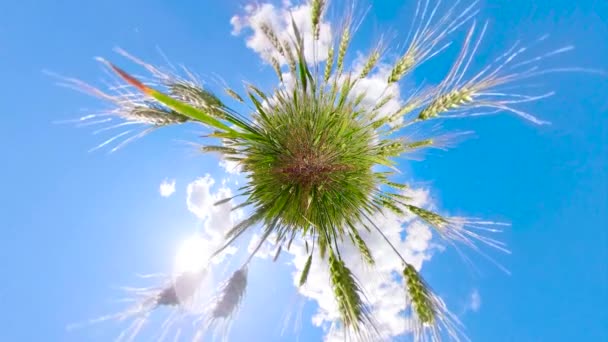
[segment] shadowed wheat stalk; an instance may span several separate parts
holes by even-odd
[[[126,309],[120,312],[99,317],[82,323],[70,324],[65,328],[69,331],[86,326],[108,321],[115,321],[119,322],[130,321],[115,340],[129,342],[135,340],[140,332],[148,322],[151,312],[160,307],[168,307],[177,310],[172,310],[166,319],[162,322],[158,340],[163,342],[171,330],[187,315],[183,312],[188,308],[193,309],[198,299],[199,289],[203,280],[206,276],[207,270],[192,272],[184,272],[171,277],[162,274],[140,275],[141,278],[170,278],[161,287],[122,287],[121,289],[129,294],[128,298],[121,300],[134,303]],[[177,328],[176,341],[179,336],[181,329]]]
[[[108,113],[84,117],[79,121],[95,123],[118,119],[122,122],[102,130],[141,124],[145,129],[121,142],[114,150],[154,129],[189,122],[203,125],[208,131],[206,138],[219,140],[220,144],[204,143],[200,151],[219,153],[227,160],[239,163],[248,181],[240,193],[251,214],[226,233],[226,243],[216,254],[232,244],[244,233],[261,225],[265,231],[260,245],[271,235],[276,236],[279,246],[275,258],[297,238],[313,245],[299,280],[300,286],[306,283],[313,258],[327,260],[331,283],[344,329],[360,339],[373,339],[376,326],[363,294],[365,283],[358,281],[340,255],[340,246],[349,238],[367,265],[374,268],[373,253],[359,234],[362,229],[381,235],[403,262],[404,295],[409,299],[415,339],[423,341],[445,338],[456,340],[464,337],[457,320],[424,281],[416,269],[405,260],[372,219],[374,215],[390,211],[398,215],[414,215],[434,228],[437,234],[451,244],[460,243],[479,251],[478,242],[508,253],[504,244],[482,233],[498,233],[499,223],[441,215],[416,206],[402,193],[409,185],[394,181],[394,175],[399,172],[396,159],[429,147],[444,148],[458,135],[440,135],[411,140],[407,130],[429,120],[510,112],[536,124],[547,123],[520,109],[516,105],[552,96],[551,92],[532,95],[514,93],[513,88],[525,80],[551,72],[574,71],[583,69],[543,69],[541,61],[573,49],[567,46],[542,55],[522,59],[528,48],[518,43],[475,74],[467,76],[487,27],[481,27],[473,20],[477,13],[476,0],[466,6],[457,1],[445,9],[440,1],[420,0],[415,12],[413,29],[406,41],[405,51],[391,61],[383,42],[372,48],[359,71],[347,69],[348,52],[357,26],[348,14],[326,56],[318,56],[321,24],[327,11],[327,1],[311,0],[310,7],[313,59],[307,58],[304,31],[292,18],[288,40],[269,23],[260,23],[260,30],[273,48],[266,56],[279,81],[278,88],[266,93],[253,84],[246,84],[244,94],[227,87],[225,93],[236,102],[250,104],[252,115],[240,114],[202,86],[191,73],[184,79],[146,63],[119,49],[120,54],[146,69],[154,77],[147,83],[105,60],[100,60],[119,78],[107,93],[75,79],[64,79],[66,84],[102,98],[115,106]],[[386,91],[419,66],[445,50],[452,44],[449,37],[465,25],[470,25],[458,56],[444,80],[436,87],[414,89],[396,111],[385,113],[395,94]],[[246,292],[247,266],[256,249],[246,263],[225,282],[207,314],[205,329],[220,321],[229,322]],[[359,83],[382,66],[389,66],[386,88],[371,107],[363,103],[367,94],[353,91]],[[128,134],[130,129],[96,146],[103,147]]]

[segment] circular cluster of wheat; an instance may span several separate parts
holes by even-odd
[[[347,70],[345,62],[355,28],[349,15],[322,62],[307,59],[305,40],[297,24],[292,22],[290,39],[282,40],[270,23],[263,23],[259,27],[274,50],[268,59],[279,80],[279,86],[271,92],[264,92],[252,84],[246,84],[245,95],[226,87],[226,92],[234,101],[251,104],[252,114],[244,115],[230,108],[216,95],[199,84],[162,71],[121,51],[125,55],[151,72],[160,87],[150,87],[108,61],[103,62],[136,92],[120,92],[110,95],[76,80],[68,80],[71,84],[112,102],[116,107],[109,113],[125,120],[124,124],[143,124],[149,127],[143,134],[160,127],[188,122],[200,123],[209,129],[208,137],[219,143],[203,143],[201,151],[220,153],[225,159],[239,163],[248,181],[239,194],[245,199],[238,207],[250,207],[250,215],[226,232],[226,243],[217,254],[252,227],[262,227],[262,240],[246,263],[230,277],[220,290],[214,305],[209,311],[212,320],[230,318],[243,296],[247,282],[247,264],[263,242],[272,236],[280,248],[288,248],[295,239],[303,241],[309,254],[299,281],[300,286],[306,283],[313,257],[326,259],[332,286],[344,326],[361,338],[376,330],[374,320],[362,294],[362,288],[340,255],[341,245],[352,242],[369,265],[374,265],[374,254],[359,233],[364,230],[380,234],[403,262],[404,295],[409,298],[417,339],[439,339],[443,335],[458,339],[458,324],[439,297],[433,294],[416,269],[405,260],[372,219],[373,215],[389,211],[402,215],[414,215],[435,228],[436,232],[449,242],[462,242],[476,249],[475,241],[479,241],[504,250],[502,243],[478,233],[495,230],[492,222],[447,217],[414,205],[407,195],[407,185],[393,180],[398,168],[396,158],[423,148],[445,146],[446,138],[433,136],[418,140],[407,139],[402,132],[420,123],[443,118],[481,115],[503,111],[510,112],[536,123],[544,122],[516,108],[516,104],[537,100],[552,94],[522,95],[505,91],[515,82],[553,71],[539,69],[536,65],[544,56],[518,61],[527,48],[516,44],[477,73],[465,78],[487,27],[475,24],[476,2],[463,8],[458,2],[439,15],[440,3],[421,0],[415,14],[414,27],[404,51],[395,58],[386,81],[388,87],[402,80],[405,75],[446,48],[449,35],[465,24],[470,23],[461,51],[445,79],[437,86],[415,91],[397,110],[387,113],[387,105],[395,96],[387,91],[371,106],[363,101],[367,94],[354,92],[357,84],[391,56],[382,43],[372,48],[359,71]],[[313,42],[318,42],[321,23],[326,12],[326,0],[312,0],[310,8]],[[567,47],[546,54],[551,56],[571,49]],[[287,74],[293,82],[284,82]]]

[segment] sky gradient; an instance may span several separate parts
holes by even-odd
[[[98,84],[106,76],[93,58],[100,55],[134,70],[135,66],[112,51],[117,45],[152,63],[166,63],[156,50],[159,46],[172,62],[182,63],[208,81],[218,75],[231,86],[250,79],[269,90],[273,85],[272,71],[245,42],[248,32],[234,37],[231,17],[244,14],[245,1],[115,1],[64,1],[59,3],[25,0],[6,2],[0,14],[0,66],[3,122],[0,126],[0,152],[5,161],[0,169],[5,191],[0,206],[1,230],[0,341],[107,341],[117,337],[124,325],[108,321],[67,332],[66,326],[120,310],[127,304],[116,301],[124,296],[118,287],[155,283],[137,278],[136,273],[171,272],[177,247],[187,237],[214,223],[190,205],[187,186],[207,174],[216,181],[210,191],[213,196],[229,186],[234,192],[239,176],[226,174],[217,157],[199,155],[187,142],[195,142],[202,129],[194,126],[173,127],[154,132],[110,155],[107,149],[87,153],[112,134],[92,134],[98,127],[77,127],[72,123],[54,123],[104,108],[98,100],[54,84],[57,80],[42,71],[48,70]],[[474,130],[475,136],[460,143],[454,150],[426,152],[424,161],[403,161],[400,167],[419,189],[428,190],[428,203],[444,212],[512,223],[500,238],[509,244],[512,255],[488,251],[512,273],[508,275],[474,252],[467,252],[477,269],[470,268],[453,249],[432,249],[432,260],[425,261],[422,273],[463,322],[472,341],[608,341],[608,309],[599,303],[608,303],[608,78],[574,72],[536,79],[558,95],[524,107],[552,125],[538,126],[509,114],[449,121],[442,130]],[[479,19],[490,22],[478,65],[488,56],[497,56],[518,39],[530,43],[547,32],[551,36],[533,50],[539,54],[573,43],[575,51],[546,62],[546,67],[573,66],[608,70],[608,2],[599,0],[563,1],[488,0],[481,3]],[[282,319],[294,302],[291,259],[285,256],[278,265],[259,259],[251,266],[248,292],[230,340],[293,341],[296,334],[279,335]],[[363,51],[387,28],[403,39],[414,7],[409,1],[374,1],[352,49]],[[412,85],[426,77],[431,84],[441,80],[455,52],[449,51],[421,67],[411,78]],[[319,341],[325,333],[310,321],[318,310],[315,301],[306,301],[303,309],[300,341]],[[164,313],[156,314],[138,340],[151,340]],[[158,189],[163,181],[175,181],[175,192],[162,197]],[[189,192],[209,190],[194,185]],[[241,241],[240,246],[244,251],[249,241]]]

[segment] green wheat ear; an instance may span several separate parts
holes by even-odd
[[[565,69],[544,70],[538,66],[544,58],[568,51],[568,47],[522,61],[518,59],[525,49],[517,45],[469,78],[468,70],[487,28],[473,23],[465,37],[461,51],[444,80],[436,87],[413,89],[406,101],[401,102],[386,90],[450,45],[449,37],[476,15],[476,1],[465,7],[456,2],[441,13],[440,1],[433,5],[430,0],[419,0],[411,36],[404,44],[405,49],[389,62],[391,54],[380,44],[372,48],[360,71],[350,68],[348,54],[356,29],[351,16],[340,26],[332,25],[336,33],[323,64],[306,58],[304,30],[292,20],[289,39],[267,22],[258,26],[271,49],[265,56],[278,78],[278,88],[268,92],[253,83],[247,83],[244,95],[226,86],[222,89],[230,99],[249,106],[253,113],[241,114],[196,80],[182,78],[141,61],[121,50],[121,54],[152,74],[154,82],[145,84],[108,61],[102,62],[121,79],[110,94],[75,79],[63,78],[64,83],[110,102],[114,106],[106,115],[123,121],[107,129],[135,125],[146,126],[146,131],[127,138],[120,146],[158,128],[185,123],[200,124],[206,131],[205,140],[199,151],[217,153],[227,160],[239,162],[247,181],[237,195],[246,198],[237,208],[250,208],[250,215],[227,231],[225,244],[213,254],[218,255],[245,233],[261,227],[264,233],[259,245],[245,264],[230,277],[221,289],[212,308],[210,318],[225,319],[232,317],[245,292],[247,281],[247,265],[261,244],[271,235],[277,239],[277,254],[288,249],[295,239],[313,244],[298,282],[301,287],[308,279],[313,258],[326,263],[343,327],[359,336],[376,336],[377,326],[363,294],[364,283],[359,283],[340,256],[343,243],[352,243],[367,266],[374,267],[374,254],[359,234],[364,230],[382,237],[404,264],[402,275],[415,321],[415,340],[439,340],[442,336],[457,340],[461,334],[456,320],[439,297],[434,295],[415,268],[408,263],[376,223],[375,217],[391,212],[400,217],[413,215],[434,228],[436,233],[450,244],[459,242],[478,250],[477,241],[507,252],[504,244],[482,234],[498,232],[499,223],[458,217],[446,217],[413,204],[407,193],[408,185],[394,180],[399,171],[397,159],[424,148],[448,146],[451,135],[437,135],[417,124],[444,118],[482,115],[499,111],[510,112],[536,123],[544,122],[516,108],[518,104],[547,97],[551,93],[532,96],[508,93],[503,90],[531,77]],[[363,106],[367,93],[355,93],[359,82],[381,68],[387,69],[386,88],[374,103]],[[311,0],[310,24],[314,51],[319,51],[321,29],[326,23],[327,1]],[[429,135],[418,139],[410,138],[411,130],[417,127]],[[102,147],[132,132],[126,131],[97,146]],[[399,108],[387,114],[388,103],[398,102]],[[283,67],[289,68],[290,83],[283,79]],[[98,120],[94,115],[79,121]]]
[[[428,289],[423,282],[420,276],[413,266],[408,264],[403,271],[403,275],[406,282],[407,291],[412,300],[414,310],[419,319],[422,324],[427,324],[432,325],[435,321],[436,309],[431,300]]]
[[[403,274],[407,294],[411,307],[413,330],[415,340],[420,341],[441,341],[443,337],[460,342],[460,337],[467,340],[462,331],[462,326],[457,317],[448,311],[445,304],[441,298],[434,294],[417,270],[410,264],[405,263]]]

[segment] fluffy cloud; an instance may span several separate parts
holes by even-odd
[[[268,61],[270,56],[274,57],[282,64],[287,64],[286,59],[278,53],[263,32],[262,25],[267,24],[272,28],[281,42],[291,42],[294,36],[292,25],[292,17],[304,40],[305,58],[310,61],[321,61],[325,60],[332,42],[332,34],[330,24],[326,21],[322,21],[319,25],[319,40],[315,44],[312,33],[311,9],[310,4],[303,4],[293,7],[287,0],[279,7],[269,3],[245,6],[245,15],[232,17],[230,21],[233,27],[232,35],[240,35],[246,29],[252,32],[246,38],[247,46],[262,56],[264,60]],[[316,51],[316,58],[312,53]]]
[[[398,336],[410,331],[410,319],[402,313],[407,308],[405,287],[395,275],[401,273],[403,269],[402,263],[380,234],[374,231],[368,232],[364,229],[360,229],[360,234],[371,250],[376,264],[373,268],[364,263],[357,248],[346,240],[340,251],[342,257],[357,279],[364,280],[360,284],[363,288],[373,316],[376,320],[381,334],[386,337]],[[432,236],[431,228],[411,216],[398,216],[389,211],[374,215],[372,219],[407,261],[420,271],[424,262],[430,260],[434,251],[441,248],[431,242]],[[344,341],[344,331],[337,326],[340,316],[331,286],[327,261],[319,259],[315,253],[306,284],[298,288],[300,295],[317,303],[317,311],[312,318],[313,324],[324,329],[326,341]],[[294,287],[298,285],[300,276],[308,257],[305,245],[295,240],[289,251],[283,251],[291,257],[291,262],[295,269],[293,276]],[[406,191],[406,195],[412,198],[412,204],[422,207],[433,207],[427,190],[420,189]],[[263,246],[256,256],[267,259],[272,258],[277,249],[271,244],[274,239],[270,238],[268,243]],[[258,237],[254,236],[249,246],[249,252],[257,245]]]
[[[242,171],[241,165],[237,162],[235,161],[222,159],[219,164],[228,174],[237,175],[241,173]]]
[[[161,182],[161,183],[159,187],[159,191],[161,196],[164,197],[168,197],[172,195],[175,191],[176,180],[170,180],[166,179]]]
[[[213,204],[215,196],[211,194],[210,190],[216,181],[208,174],[203,177],[195,180],[187,186],[187,205],[189,210],[201,219],[206,219],[211,213],[213,208]]]
[[[199,178],[187,185],[187,208],[204,222],[202,234],[208,243],[208,248],[214,250],[220,247],[224,242],[225,233],[234,226],[235,222],[242,216],[240,211],[232,211],[233,202],[229,201],[220,205],[213,205],[218,201],[223,199],[232,197],[232,191],[223,184],[216,192],[211,191],[216,181],[208,174],[203,177]],[[225,254],[234,254],[237,248],[231,247],[227,249]],[[221,262],[223,258],[218,258],[213,261],[217,263]]]

